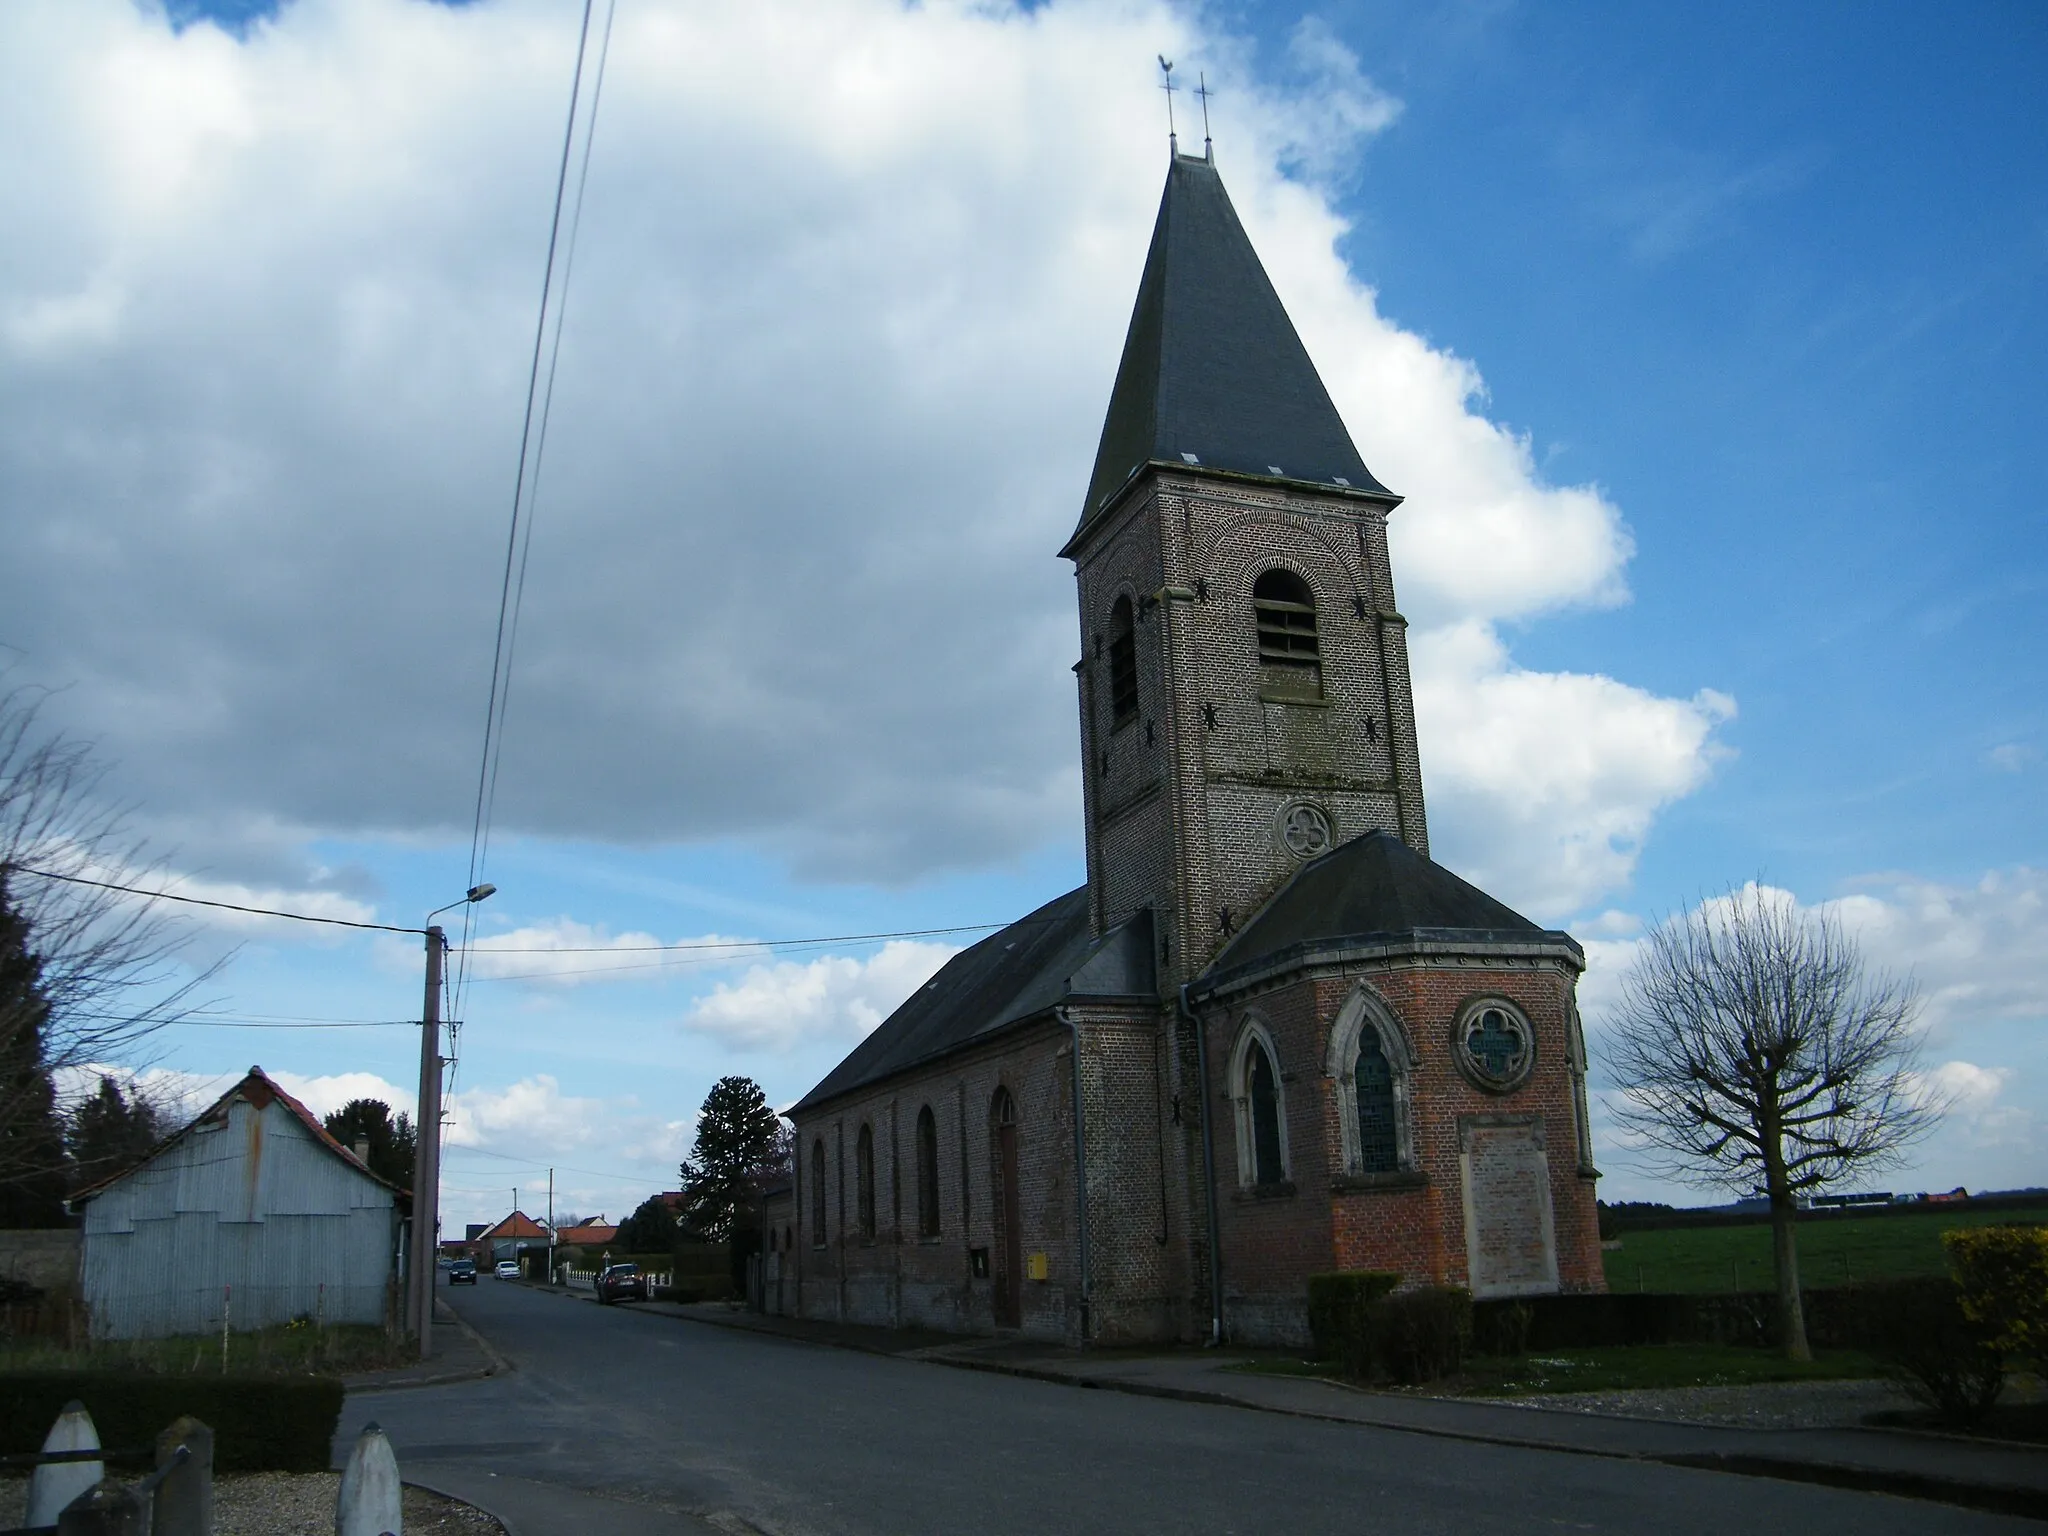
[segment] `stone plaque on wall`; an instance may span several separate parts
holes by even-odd
[[[1555,1293],[1558,1283],[1552,1201],[1543,1122],[1540,1116],[1468,1116],[1460,1118],[1461,1172],[1469,1286],[1475,1298]]]

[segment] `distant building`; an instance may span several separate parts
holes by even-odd
[[[384,1324],[396,1304],[410,1194],[381,1177],[331,1135],[311,1111],[255,1068],[195,1120],[135,1165],[74,1196],[73,1208],[83,1212],[81,1287],[95,1338],[118,1339],[218,1333],[225,1321],[233,1330],[254,1330],[305,1317],[332,1323]]]
[[[562,1246],[577,1246],[587,1250],[608,1248],[615,1243],[619,1228],[600,1215],[594,1219],[556,1229],[556,1242]]]
[[[545,1251],[550,1243],[549,1228],[516,1209],[507,1217],[485,1229],[471,1246],[472,1252],[479,1263],[497,1263],[508,1259],[516,1261],[527,1251]]]

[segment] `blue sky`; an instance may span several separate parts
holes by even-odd
[[[2041,356],[2048,352],[2048,130],[2037,107],[2048,25],[2037,7],[1214,6],[1053,4],[1025,12],[819,0],[790,34],[767,3],[729,16],[623,0],[571,294],[482,929],[532,946],[861,934],[1008,919],[1080,880],[1069,572],[1053,555],[1079,501],[1164,165],[1155,51],[1208,75],[1224,175],[1370,465],[1400,492],[1395,574],[1417,633],[1425,777],[1438,856],[1593,948],[1592,1015],[1641,922],[1753,877],[1844,913],[1874,958],[1922,978],[1931,1065],[1958,1107],[1897,1187],[2036,1183],[2047,1136],[2048,913]],[[0,172],[0,193],[36,236],[0,259],[0,491],[33,530],[0,593],[18,677],[62,688],[55,713],[120,763],[113,783],[195,891],[406,924],[460,892],[505,510],[577,7],[531,0],[442,8],[382,0],[150,8],[98,0],[19,6],[0,25],[0,133],[45,150]],[[447,1215],[482,1220],[556,1164],[567,1202],[616,1214],[665,1181],[709,1082],[734,1070],[793,1100],[945,953],[937,939],[536,980],[478,979],[468,993]],[[195,953],[241,944],[213,990],[231,1018],[399,1020],[417,1008],[417,957],[390,943],[246,926],[202,929]],[[408,1031],[185,1028],[158,1040],[159,1081],[193,1087],[259,1059],[321,1100],[382,1083],[409,1100],[415,1047]],[[1610,1199],[1678,1192],[1603,1154]]]

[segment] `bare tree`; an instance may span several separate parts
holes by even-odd
[[[142,838],[129,831],[126,808],[103,797],[105,769],[89,746],[46,727],[41,716],[47,690],[13,685],[0,692],[0,892],[18,926],[24,955],[34,962],[33,984],[0,998],[0,1056],[29,1066],[0,1080],[0,1125],[22,1124],[46,1112],[51,1084],[67,1071],[106,1062],[134,1065],[152,1033],[188,1013],[195,989],[205,984],[217,966],[193,973],[177,959],[190,931],[160,904],[105,888],[107,884],[146,885],[163,871]],[[46,1165],[63,1151],[42,1137],[0,1139],[0,1187],[45,1181],[62,1170]]]
[[[1647,1145],[1653,1165],[1676,1178],[1765,1195],[1769,1199],[1781,1336],[1788,1356],[1810,1359],[1800,1295],[1795,1224],[1800,1195],[1897,1161],[1903,1149],[1931,1129],[1942,1108],[1917,1074],[1916,993],[1912,981],[1866,970],[1857,947],[1830,914],[1800,911],[1790,899],[1751,884],[1664,923],[1652,932],[1622,983],[1622,999],[1609,1033],[1610,1066],[1621,1093],[1615,1117]]]

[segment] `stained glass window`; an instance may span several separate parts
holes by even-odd
[[[1247,1070],[1256,1184],[1277,1184],[1284,1179],[1280,1134],[1276,1076],[1269,1055],[1262,1044],[1254,1040],[1250,1047]]]
[[[1359,1135],[1360,1171],[1368,1173],[1397,1171],[1399,1164],[1399,1144],[1393,1073],[1377,1031],[1368,1025],[1360,1028],[1358,1053],[1354,1072]]]

